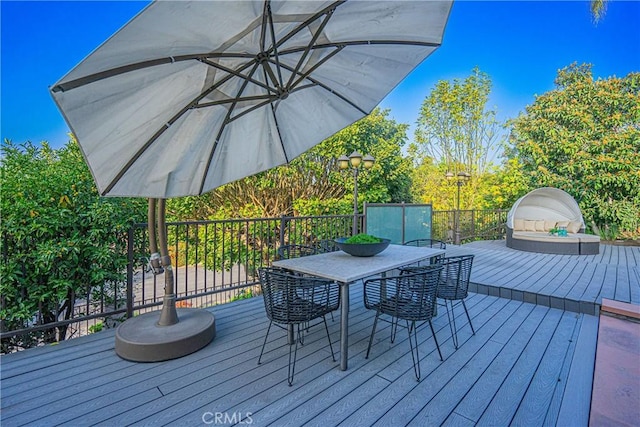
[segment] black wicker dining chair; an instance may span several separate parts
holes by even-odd
[[[288,259],[312,255],[318,253],[316,248],[310,246],[295,244],[287,244],[279,247],[277,251],[277,259]]]
[[[366,308],[376,311],[366,356],[368,359],[371,348],[378,320],[391,322],[392,343],[396,327],[401,319],[405,321],[409,336],[409,341],[416,379],[420,382],[420,359],[418,350],[417,331],[416,322],[428,322],[441,360],[443,360],[442,355],[431,320],[435,313],[437,288],[442,267],[438,265],[427,267],[418,272],[371,279],[364,281],[364,303]],[[390,315],[391,320],[383,319],[381,315]]]
[[[404,245],[416,246],[421,247],[429,247],[433,248],[446,249],[446,243],[443,241],[435,239],[414,239],[416,240],[411,240],[404,243]]]
[[[317,245],[316,249],[318,253],[335,252],[340,250],[333,239],[321,239],[317,244]]]
[[[277,260],[296,258],[306,256],[314,255],[319,253],[328,252],[321,249],[309,246],[297,244],[287,244],[279,247],[277,251]],[[333,322],[334,320],[333,313],[331,313],[331,318]]]
[[[404,243],[404,245],[409,246],[423,247],[427,247],[439,249],[446,249],[446,243],[443,241],[435,239],[414,239],[416,240],[411,240]],[[446,255],[442,254],[438,255],[429,258],[429,264],[436,264]]]
[[[446,257],[441,260],[439,265],[443,266],[437,293],[438,298],[443,300],[446,308],[453,341],[455,349],[458,349],[458,344],[457,330],[453,308],[457,305],[462,304],[473,335],[475,335],[475,331],[468,311],[464,300],[467,297],[471,271],[473,263],[474,255],[463,255],[459,256]],[[451,307],[451,312],[448,308]]]
[[[289,344],[288,383],[290,387],[293,383],[298,345],[304,345],[304,333],[309,327],[309,322],[321,319],[324,324],[333,360],[335,363],[335,359],[325,315],[338,308],[340,303],[339,286],[336,282],[327,279],[293,274],[280,269],[267,267],[259,269],[260,282],[267,316],[270,321],[258,361],[260,365],[271,327],[274,324],[286,330],[290,325],[296,328],[294,342]]]

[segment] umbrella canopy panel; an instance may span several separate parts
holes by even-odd
[[[50,92],[77,139],[102,195],[155,197],[162,198],[201,194],[229,182],[284,164],[370,112],[397,84],[441,44],[452,1],[204,1],[187,2],[160,1],[151,4],[54,85]]]

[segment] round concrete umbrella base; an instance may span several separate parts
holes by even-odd
[[[144,314],[128,319],[116,329],[115,351],[121,358],[137,362],[157,362],[181,357],[199,350],[211,342],[216,333],[214,316],[211,312],[200,309],[177,309],[179,322],[173,325],[165,326],[159,326],[158,321],[160,317],[160,312],[153,312]]]

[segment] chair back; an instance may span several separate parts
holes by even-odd
[[[260,283],[264,299],[265,308],[268,318],[274,322],[284,324],[295,324],[313,320],[338,309],[339,305],[339,285],[331,280],[309,276],[305,276],[289,273],[277,268],[259,268]]]
[[[318,242],[317,247],[316,249],[318,253],[335,252],[340,250],[333,239],[323,239]]]
[[[435,248],[442,249],[446,249],[446,243],[442,241],[435,239],[414,239],[416,240],[411,240],[404,243],[404,245],[410,246],[425,247]],[[434,256],[429,259],[429,264],[436,264],[440,262],[446,256],[444,254]],[[423,263],[419,263],[420,266]]]
[[[404,245],[422,247],[429,247],[433,248],[446,249],[446,243],[440,240],[434,239],[414,239],[416,240],[411,240],[404,243]]]
[[[474,255],[463,255],[444,258],[440,263],[443,268],[440,278],[437,294],[439,298],[451,300],[460,300],[467,297],[470,278]]]
[[[317,250],[313,247],[309,246],[294,244],[290,244],[288,245],[284,245],[279,247],[277,251],[277,259],[288,259],[295,258],[317,254]]]
[[[442,266],[435,265],[423,268],[418,272],[399,275],[390,277],[367,280],[364,285],[364,301],[366,309],[374,309],[386,314],[409,321],[430,320],[435,313],[437,289]]]

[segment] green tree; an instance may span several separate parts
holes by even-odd
[[[607,227],[617,229],[626,237],[640,235],[640,73],[631,73],[622,78],[593,79],[590,64],[574,64],[558,71],[555,89],[540,96],[517,118],[512,121],[511,142],[512,148],[508,155],[518,160],[529,179],[530,187],[551,186],[563,189],[576,198],[588,223],[594,222],[600,229]]]
[[[591,0],[590,2],[590,6],[591,12],[595,22],[597,23],[604,15],[606,11],[607,0]]]
[[[1,296],[0,317],[3,323],[3,330],[13,330],[37,324],[45,324],[72,318],[78,298],[96,297],[108,304],[123,284],[126,261],[126,232],[132,222],[145,219],[145,201],[130,199],[106,199],[99,196],[76,141],[72,140],[63,148],[54,151],[46,142],[39,147],[29,143],[19,146],[6,139],[2,145],[0,205],[2,217],[0,228],[2,243],[2,261],[0,265],[0,292]],[[3,349],[32,345],[34,341],[51,342],[66,339],[66,326],[47,329],[36,337],[3,340]]]
[[[449,171],[455,174],[461,171],[471,173],[473,179],[462,188],[461,207],[480,209],[487,207],[487,199],[485,195],[486,180],[490,178],[494,168],[490,160],[500,136],[500,124],[496,118],[496,111],[486,108],[492,84],[488,75],[475,68],[467,78],[450,81],[439,80],[424,101],[420,110],[415,133],[415,143],[410,146],[409,153],[414,160],[413,193],[419,200],[432,203],[436,209],[452,209],[458,204],[454,201],[458,187],[454,185],[448,185],[444,176]]]

